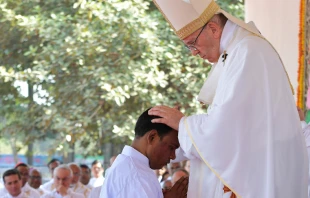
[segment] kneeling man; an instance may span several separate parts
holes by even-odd
[[[148,109],[139,118],[135,127],[135,138],[130,146],[125,146],[121,154],[119,154],[110,168],[101,190],[100,197],[103,198],[123,198],[127,197],[138,198],[151,198],[186,197],[188,182],[188,178],[184,177],[177,182],[174,187],[168,190],[163,193],[157,178],[153,170],[156,169],[160,169],[175,158],[175,150],[179,147],[178,132],[164,124],[155,123],[151,123],[152,119],[159,117],[148,115]]]

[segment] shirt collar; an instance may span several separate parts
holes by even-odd
[[[229,20],[227,20],[227,21],[223,29],[223,30],[220,42],[220,53],[222,54],[226,49],[228,46],[233,36],[233,34],[237,26],[238,25],[234,23]]]
[[[122,153],[123,154],[129,156],[138,160],[142,163],[149,167],[149,159],[144,155],[135,149],[133,147],[129,146],[126,145],[123,150]]]

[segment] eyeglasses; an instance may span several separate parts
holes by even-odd
[[[196,42],[204,29],[207,25],[209,23],[206,23],[202,28],[198,35],[192,44],[186,45],[185,46],[188,50],[193,51],[197,51],[198,50],[195,46]]]
[[[30,176],[31,179],[35,179],[40,180],[43,178],[40,176]]]

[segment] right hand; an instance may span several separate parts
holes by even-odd
[[[56,188],[56,189],[58,193],[62,196],[68,195],[67,194],[67,188],[62,185],[61,185]]]
[[[176,182],[172,188],[163,192],[164,196],[164,198],[185,198],[187,197],[188,185],[188,177],[182,177]]]

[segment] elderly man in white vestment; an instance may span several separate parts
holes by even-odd
[[[101,190],[100,197],[103,198],[147,198],[182,198],[186,197],[188,181],[188,178],[184,177],[177,182],[173,188],[167,190],[163,193],[155,173],[153,169],[159,169],[166,165],[170,160],[175,158],[175,151],[179,146],[179,144],[176,131],[164,124],[160,124],[152,123],[151,120],[158,117],[148,115],[148,109],[139,118],[135,127],[135,137],[131,146],[125,146],[121,154],[119,154],[110,168]]]
[[[84,198],[84,195],[79,193],[74,192],[71,188],[70,190],[70,186],[72,179],[73,175],[72,171],[68,165],[64,164],[57,166],[54,170],[53,177],[54,185],[55,189],[50,192],[45,194],[40,198]]]
[[[224,11],[212,0],[153,0],[173,28],[176,33],[192,53],[214,64],[198,96],[199,101],[209,105],[207,114],[186,116],[175,108],[164,106],[158,106],[151,109],[148,114],[163,117],[152,121],[156,123],[164,123],[177,130],[180,146],[177,156],[180,160],[189,159],[191,164],[189,182],[188,197],[195,198],[241,197],[248,198],[307,198],[308,158],[304,138],[301,133],[301,129],[288,76],[278,54],[270,43],[262,36],[253,23],[247,24]]]

